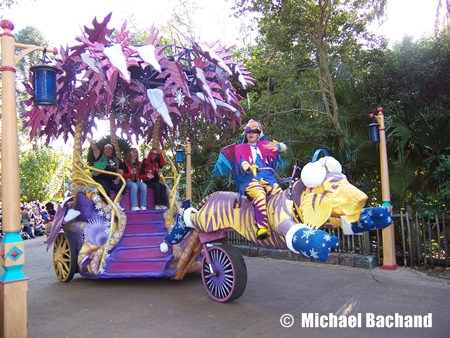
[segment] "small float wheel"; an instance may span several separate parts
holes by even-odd
[[[71,281],[77,269],[77,256],[74,242],[72,239],[70,234],[66,233],[59,233],[57,236],[53,245],[53,262],[55,273],[58,279],[62,282],[67,282]]]
[[[204,286],[209,296],[215,301],[225,303],[239,298],[245,290],[247,283],[247,268],[243,257],[239,250],[229,245],[221,245],[208,248],[208,251],[211,258],[212,264],[211,268],[206,260],[206,256],[203,257],[201,273]]]

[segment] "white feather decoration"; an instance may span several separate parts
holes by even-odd
[[[69,209],[67,213],[64,218],[64,222],[66,222],[66,223],[74,219],[81,214],[80,211],[72,209]]]
[[[96,65],[96,61],[92,58],[90,57],[90,53],[87,51],[81,54],[82,61],[90,67],[94,72],[99,73],[99,70],[97,66]]]
[[[212,104],[210,105],[215,109],[217,109],[217,104],[215,99],[212,103],[202,92],[195,92],[196,96],[202,101],[206,103]]]
[[[200,47],[201,51],[209,55],[212,59],[216,61],[218,66],[226,72],[230,77],[232,74],[232,73],[230,69],[225,63],[222,58],[219,57],[216,53],[216,52],[211,49],[207,46],[203,44],[199,44],[198,46]]]
[[[157,72],[161,73],[162,71],[161,67],[157,60],[155,56],[155,46],[151,45],[145,45],[137,48],[139,49],[137,49],[139,56],[141,57],[143,61],[151,65]]]
[[[221,107],[226,108],[233,112],[236,112],[237,110],[236,108],[226,103],[216,99],[213,100],[215,101],[217,106]]]
[[[161,116],[167,125],[171,128],[173,128],[173,123],[171,119],[169,114],[169,110],[164,100],[164,94],[162,90],[156,88],[154,89],[148,89],[147,91],[147,95],[150,100],[150,103]]]
[[[104,54],[106,55],[113,66],[122,73],[123,77],[128,81],[130,81],[130,74],[127,69],[126,60],[125,56],[124,55],[120,44],[114,44],[113,46],[109,46],[104,48]]]
[[[245,89],[248,85],[248,83],[246,82],[244,77],[240,71],[239,70],[238,80],[243,88]]]

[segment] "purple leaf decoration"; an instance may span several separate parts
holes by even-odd
[[[196,52],[205,58],[209,61],[213,63],[224,71],[230,75],[232,75],[232,72],[222,58],[212,49],[206,43],[202,44],[194,43],[193,46],[194,51]]]
[[[183,69],[183,64],[179,61],[170,61],[166,58],[160,61],[161,66],[164,68],[163,72],[157,76],[157,79],[162,79],[167,78],[164,84],[164,90],[166,89],[170,90],[171,94],[175,95],[179,87],[185,95],[190,96],[188,88],[186,83],[187,79],[186,74]]]
[[[30,137],[46,137],[46,141],[62,136],[66,140],[72,135],[76,124],[83,121],[82,136],[87,135],[95,125],[94,117],[107,118],[112,108],[121,114],[116,115],[116,124],[126,136],[136,135],[137,140],[143,138],[149,141],[152,136],[155,122],[160,113],[170,117],[175,131],[181,132],[183,116],[189,114],[193,124],[198,115],[204,113],[211,123],[232,122],[234,132],[241,123],[241,117],[245,110],[238,104],[242,98],[237,92],[230,80],[233,76],[243,87],[254,83],[242,62],[235,62],[227,48],[222,47],[219,42],[212,44],[190,42],[194,50],[189,50],[181,46],[171,46],[172,53],[169,58],[164,51],[169,46],[161,45],[162,38],[159,31],[152,25],[145,46],[131,46],[131,38],[125,21],[116,37],[112,38],[113,29],[106,28],[112,16],[111,12],[100,23],[95,17],[92,22],[93,28],[84,27],[84,33],[76,39],[80,44],[72,47],[60,48],[60,53],[56,58],[57,66],[61,71],[57,76],[57,105],[53,107],[42,107],[34,106],[32,98],[33,94],[32,75],[24,84],[25,91],[30,95],[29,99],[23,100],[28,109],[23,115],[25,128],[30,126]],[[152,107],[147,93],[147,89],[160,89],[164,93],[158,100],[163,102],[168,110],[156,112],[157,107]],[[173,133],[167,124],[160,129],[160,141],[173,137]],[[123,97],[127,97],[126,102],[118,103]]]
[[[106,44],[110,42],[106,39],[106,37],[111,35],[114,31],[114,29],[108,29],[107,26],[111,18],[112,14],[112,12],[105,17],[101,23],[98,22],[96,16],[92,22],[93,26],[93,28],[92,29],[85,26],[84,25],[84,30],[87,36],[88,36],[88,40],[92,42],[97,42],[102,44]],[[80,40],[76,39],[79,41],[82,41]]]

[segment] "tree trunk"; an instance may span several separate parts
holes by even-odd
[[[116,126],[115,121],[116,114],[114,110],[112,110],[109,117],[110,127],[110,139],[111,143],[115,149],[117,158],[122,161],[122,156],[117,138],[116,132],[117,130]]]
[[[324,2],[320,7],[321,12],[317,28],[317,37],[311,34],[309,37],[310,41],[316,46],[316,62],[318,70],[318,84],[322,94],[322,100],[326,114],[338,134],[337,141],[340,149],[344,149],[344,145],[339,119],[339,111],[334,89],[334,83],[331,75],[327,58],[324,48],[324,36],[326,35],[327,23],[329,22],[331,13],[331,3]],[[331,112],[330,105],[331,104],[332,111]]]
[[[160,131],[161,127],[162,119],[159,115],[156,119],[153,130],[151,146],[156,149],[161,150],[160,143]]]
[[[341,129],[339,121],[339,111],[337,102],[334,90],[334,86],[330,71],[329,70],[329,65],[327,61],[322,48],[318,46],[316,62],[318,67],[318,81],[319,87],[322,93],[322,99],[324,106],[326,114],[328,117],[334,128],[338,133],[338,144],[340,149],[344,149],[344,144],[343,139],[341,135]],[[330,109],[330,103],[331,104],[332,112]]]
[[[83,166],[82,159],[82,138],[83,122],[76,124],[74,137],[73,158],[72,180],[73,183],[75,181],[76,171],[77,171],[76,166],[80,168],[84,167]]]

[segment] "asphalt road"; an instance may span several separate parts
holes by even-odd
[[[204,289],[199,273],[189,274],[181,281],[166,279],[112,279],[92,280],[76,275],[70,283],[62,283],[57,280],[52,267],[52,253],[45,251],[44,237],[25,241],[25,263],[24,272],[28,278],[28,330],[30,338],[89,337],[181,337],[186,338],[197,337],[371,337],[446,338],[450,336],[450,285],[448,280],[433,278],[411,269],[400,268],[395,271],[385,271],[378,268],[371,271],[350,267],[279,260],[267,258],[245,258],[248,272],[247,288],[242,297],[230,303],[223,304],[215,302],[209,298]],[[432,317],[430,328],[367,327],[374,323],[389,325],[395,313],[403,317],[403,324],[411,316],[415,315],[425,319]],[[333,324],[332,315],[339,316],[337,324],[357,327],[325,327]],[[291,327],[283,327],[280,320],[284,314],[283,324]],[[368,318],[374,318],[373,322],[367,322]]]

